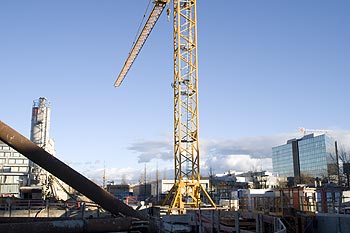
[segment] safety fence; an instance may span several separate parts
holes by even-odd
[[[270,229],[270,232],[279,233],[286,233],[286,228],[280,218],[256,213],[241,213],[237,211],[228,211],[206,210],[197,210],[195,211],[190,211],[188,213],[191,217],[190,225],[196,226],[198,232],[221,232],[225,233],[234,232],[248,233],[255,232],[263,232],[263,229]]]

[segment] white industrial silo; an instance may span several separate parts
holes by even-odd
[[[50,104],[45,97],[41,97],[37,100],[34,100],[33,103],[32,113],[31,128],[31,133],[30,138],[32,142],[43,148],[50,153],[54,155],[54,144],[52,139],[50,139],[50,115],[51,113]]]
[[[30,138],[32,142],[33,142],[54,156],[55,156],[54,140],[50,138],[50,133],[51,111],[50,104],[46,98],[42,97],[41,96],[38,100],[34,100],[33,103],[31,125],[31,133]],[[66,200],[68,197],[65,188],[62,187],[67,185],[49,173],[39,166],[31,162],[31,169],[32,183],[42,187],[43,197],[45,199],[54,197],[54,198],[62,200]]]

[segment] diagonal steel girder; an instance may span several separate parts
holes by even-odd
[[[143,220],[147,220],[147,218],[124,203],[111,194],[64,163],[16,131],[1,121],[0,122],[0,140],[4,142],[17,151],[58,178],[84,195],[99,205],[106,210],[116,215],[120,213],[124,215],[137,218]]]

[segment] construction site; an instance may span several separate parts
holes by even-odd
[[[0,180],[0,232],[16,233],[103,232],[168,232],[227,233],[232,232],[281,233],[348,232],[350,228],[350,194],[349,187],[316,181],[311,185],[297,184],[281,187],[268,186],[264,174],[248,174],[256,183],[238,182],[238,175],[232,180],[233,174],[225,174],[225,178],[204,177],[201,175],[198,104],[199,100],[198,85],[198,73],[197,0],[155,0],[147,19],[133,44],[132,48],[114,84],[118,89],[123,88],[122,83],[127,81],[126,76],[163,11],[172,22],[173,26],[173,70],[168,71],[174,75],[171,85],[173,96],[173,180],[158,180],[154,183],[145,183],[131,187],[126,184],[117,185],[105,184],[100,186],[75,170],[56,157],[54,141],[50,138],[50,104],[44,96],[33,102],[30,140],[4,122],[0,121],[0,154],[1,161]],[[139,198],[131,192],[131,188],[138,193]]]
[[[226,191],[229,195],[225,202],[216,203],[210,199],[210,195],[199,195],[195,205],[193,201],[188,202],[184,187],[178,194],[174,190],[161,200],[150,201],[144,206],[135,206],[131,200],[127,201],[118,198],[74,170],[45,150],[20,134],[4,123],[0,121],[0,140],[26,157],[45,170],[45,174],[43,181],[50,181],[51,185],[46,184],[21,187],[21,198],[2,196],[0,204],[0,232],[130,232],[301,232],[345,232],[349,229],[350,217],[350,193],[341,187],[321,186],[312,188],[304,187],[299,187],[280,189],[240,189],[229,187]],[[64,198],[54,189],[65,192],[69,197]],[[169,195],[171,201],[177,205],[168,205]],[[180,201],[176,202],[177,195],[182,195]],[[64,200],[57,200],[58,195]],[[53,178],[56,183],[61,185],[54,185]],[[186,182],[182,181],[186,187]]]

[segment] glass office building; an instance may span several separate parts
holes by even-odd
[[[294,176],[293,163],[293,159],[292,144],[290,143],[286,143],[288,144],[278,146],[273,148],[272,151],[272,155],[273,171],[278,174],[278,176],[288,177],[292,177]]]
[[[323,179],[327,178],[330,181],[336,181],[338,168],[337,170],[335,151],[335,141],[325,134],[314,136],[314,134],[310,134],[298,139],[291,139],[286,144],[278,146],[272,148],[272,153],[273,171],[280,176],[289,177],[294,177],[307,176],[315,178],[317,177]]]
[[[314,137],[307,138],[299,141],[298,145],[299,149],[300,167],[301,174],[305,174],[314,177],[328,177],[331,175],[335,175],[332,169],[332,165],[336,165],[335,154],[335,146],[334,141],[330,138],[324,134]]]

